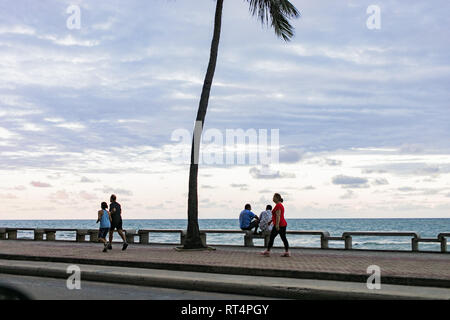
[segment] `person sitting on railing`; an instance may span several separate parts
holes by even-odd
[[[261,233],[266,232],[271,232],[273,226],[272,225],[272,207],[271,205],[267,205],[265,211],[262,211],[259,217],[259,228],[261,231]]]
[[[242,212],[241,212],[239,217],[240,227],[243,230],[251,230],[255,227],[254,234],[258,233],[257,232],[258,224],[259,224],[259,220],[258,216],[254,214],[251,210],[251,205],[246,203],[245,208]]]

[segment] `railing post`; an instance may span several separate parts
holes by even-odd
[[[88,234],[88,230],[84,229],[77,229],[76,234],[76,242],[85,242],[86,238],[84,237]]]
[[[442,237],[440,238],[440,242],[441,252],[443,253],[447,252],[447,239],[446,237]]]
[[[327,232],[323,232],[321,235],[321,249],[328,249],[329,247],[329,239],[328,241],[329,233]]]
[[[90,238],[90,242],[96,242],[100,241],[98,239],[98,232],[100,231],[93,229],[89,230],[88,229],[88,233]]]
[[[418,252],[419,250],[419,243],[418,238],[414,238],[416,237],[412,238],[411,242],[412,246],[412,251],[414,252]]]
[[[143,231],[139,230],[138,232],[139,238],[139,243],[142,244],[148,244],[149,242],[149,232],[147,231]]]
[[[125,230],[126,239],[127,243],[133,244],[135,243],[135,239],[134,239],[137,234],[136,230],[134,229],[127,229],[129,230]]]
[[[345,247],[345,249],[352,249],[352,236],[348,235],[344,235]]]
[[[184,246],[186,240],[187,234],[187,230],[182,230],[180,234],[180,245],[183,245]]]
[[[6,240],[6,229],[4,228],[0,228],[0,240]]]
[[[262,234],[264,234],[264,247],[267,248],[270,240],[270,232],[266,231]]]
[[[329,243],[328,238],[322,235],[321,238],[321,249],[329,249]]]
[[[44,229],[35,229],[34,232],[34,240],[37,241],[42,241],[43,239],[44,233]]]
[[[13,229],[11,230],[7,230],[8,238],[8,240],[17,240],[17,229]]]
[[[252,232],[253,231],[249,230],[245,232],[244,241],[244,246],[247,247],[253,247],[254,245],[253,239]]]
[[[50,230],[52,231],[45,230],[46,237],[46,241],[55,241],[56,239],[56,231]]]

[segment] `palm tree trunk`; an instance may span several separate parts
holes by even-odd
[[[198,223],[198,196],[197,192],[198,164],[200,145],[200,139],[206,115],[210,94],[212,84],[216,66],[220,38],[222,18],[223,0],[217,0],[215,15],[214,32],[211,47],[209,63],[202,90],[201,97],[197,114],[196,123],[193,136],[191,152],[191,160],[189,178],[188,211],[188,225],[186,238],[184,246],[185,249],[200,248],[204,247],[201,241]]]

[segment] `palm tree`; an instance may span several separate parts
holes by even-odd
[[[216,66],[219,44],[221,30],[222,14],[223,4],[224,0],[217,0],[216,6],[214,30],[210,53],[210,58],[203,86],[197,114],[192,142],[189,181],[188,206],[188,224],[187,233],[184,245],[184,249],[188,249],[203,248],[204,246],[201,241],[198,223],[198,198],[197,189],[198,167],[200,140],[207,110],[210,93]],[[290,1],[286,0],[243,0],[249,3],[249,10],[252,15],[257,17],[263,25],[270,25],[274,30],[276,35],[286,41],[288,41],[294,36],[293,28],[288,19],[299,17],[300,13]]]

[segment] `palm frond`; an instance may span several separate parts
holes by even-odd
[[[286,41],[290,41],[294,34],[294,27],[290,23],[290,19],[298,18],[300,16],[300,12],[296,8],[290,1],[286,0],[246,0],[249,4],[249,10],[251,14],[259,19],[262,25],[269,25],[274,28],[275,34]]]

